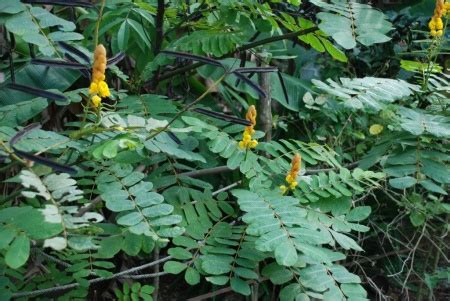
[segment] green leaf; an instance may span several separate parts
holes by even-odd
[[[230,285],[233,291],[237,292],[243,295],[248,296],[251,294],[251,289],[248,283],[240,278],[234,277],[230,279]]]
[[[130,28],[134,30],[135,34],[136,32],[142,42],[148,47],[146,48],[151,48],[150,42],[148,38],[149,35],[145,33],[145,30],[142,25],[132,19],[127,19],[126,21],[130,26]]]
[[[193,255],[187,250],[183,248],[177,247],[173,248],[171,248],[168,250],[168,254],[172,256],[174,258],[180,260],[186,260],[191,259]]]
[[[125,234],[125,238],[122,242],[122,246],[121,247],[124,251],[127,254],[131,256],[135,256],[140,252],[142,245],[142,236],[131,233],[129,233],[129,232]]]
[[[329,287],[334,285],[334,279],[328,274],[327,269],[322,265],[318,264],[316,265],[312,265],[300,270],[299,274],[301,283],[306,287],[314,290],[320,292],[324,291]]]
[[[342,284],[341,287],[342,290],[347,297],[349,297],[350,300],[352,300],[352,298],[363,298],[367,297],[367,293],[361,285],[357,284]]]
[[[124,23],[123,21],[118,31],[117,42],[118,42],[118,46],[121,51],[125,51],[127,49],[129,37],[129,29],[128,22],[125,21]]]
[[[0,228],[0,250],[3,249],[7,248],[7,247],[17,234],[15,230],[11,228],[7,227],[4,227]]]
[[[294,275],[292,271],[275,263],[271,263],[263,268],[262,273],[263,276],[268,277],[273,284],[279,285],[287,282],[293,279]]]
[[[144,285],[143,287],[142,285],[141,292],[147,294],[152,294],[154,291],[154,287],[149,285]]]
[[[178,262],[176,261],[167,261],[164,265],[163,269],[164,269],[165,272],[172,274],[178,274],[180,273],[188,267],[187,264]]]
[[[229,277],[227,276],[209,276],[211,277],[206,277],[206,280],[216,285],[224,285],[229,281]]]
[[[135,293],[138,293],[140,291],[141,285],[139,282],[136,282],[132,284],[131,291]]]
[[[0,11],[1,13],[10,14],[16,14],[24,10],[25,8],[23,4],[18,0],[4,0],[0,2]]]
[[[395,188],[400,189],[405,189],[414,186],[417,182],[418,181],[414,178],[409,176],[406,176],[406,177],[390,179],[389,182],[390,185]]]
[[[342,283],[361,283],[360,277],[356,275],[349,272],[345,267],[337,265],[333,265],[330,269],[333,275],[333,277],[337,282]]]
[[[411,222],[414,225],[412,226],[418,227],[424,224],[426,217],[423,213],[414,211],[414,212],[411,213],[409,217]]]
[[[378,43],[383,43],[389,41],[391,37],[385,36],[389,31],[393,29],[391,23],[386,20],[386,16],[381,12],[374,9],[369,5],[357,3],[350,1],[333,0],[329,3],[319,0],[311,0],[312,3],[318,6],[332,11],[334,13],[322,12],[316,15],[321,21],[319,28],[324,32],[329,35],[340,45],[346,49],[350,49],[356,47],[356,41],[366,46]]]
[[[195,285],[199,283],[200,281],[200,276],[199,272],[195,269],[191,267],[186,268],[185,277],[186,282],[190,285]]]
[[[295,247],[292,242],[288,241],[286,241],[277,246],[275,250],[275,257],[278,264],[286,266],[291,266],[295,264],[297,262],[298,258],[297,251]]]
[[[441,187],[432,182],[433,181],[427,180],[423,180],[419,182],[420,185],[426,189],[432,192],[441,193],[439,194],[447,195],[447,192]]]
[[[120,225],[131,226],[135,225],[142,221],[144,218],[144,216],[139,212],[132,212],[127,214],[126,214],[117,219],[117,223]]]
[[[252,270],[246,268],[240,267],[236,267],[234,270],[235,275],[236,275],[242,278],[249,279],[257,279],[259,278],[257,273]]]
[[[353,249],[359,251],[363,251],[361,247],[351,238],[343,234],[339,233],[335,231],[330,230],[331,233],[335,239],[338,244],[346,250]]]
[[[302,288],[300,284],[297,283],[293,283],[286,286],[281,290],[279,295],[280,301],[296,301],[296,297],[302,292]]]
[[[213,275],[220,275],[226,273],[230,273],[231,269],[230,263],[233,261],[233,257],[224,256],[208,255],[203,259],[202,264],[202,269],[206,272]]]
[[[371,207],[369,206],[361,206],[353,209],[346,215],[346,220],[350,222],[356,222],[361,221],[365,219],[370,215],[371,211]]]
[[[147,217],[156,217],[166,215],[168,215],[173,212],[173,206],[168,204],[160,204],[158,205],[152,206],[144,209],[142,210],[142,214],[143,214]]]
[[[98,254],[103,258],[111,258],[115,256],[121,249],[122,245],[122,237],[118,236],[111,236],[102,240],[99,244],[100,245],[100,249],[98,250]]]
[[[30,253],[30,240],[25,235],[21,234],[16,237],[7,251],[5,257],[5,261],[8,266],[14,269],[16,269],[24,265],[27,261],[29,257]]]
[[[19,102],[13,105],[2,105],[0,108],[0,126],[4,126],[15,127],[27,121],[35,116],[44,110],[48,105],[48,100],[41,98],[36,98],[30,101]],[[4,91],[8,91],[5,88]],[[0,92],[1,97],[2,92]]]

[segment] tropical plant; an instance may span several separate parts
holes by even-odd
[[[1,53],[6,60],[0,67],[0,153],[3,191],[0,201],[0,299],[43,299],[80,300],[102,298],[124,300],[188,299],[203,300],[230,291],[253,300],[367,300],[400,294],[439,299],[449,270],[446,240],[450,207],[446,201],[450,179],[448,147],[450,128],[447,66],[441,55],[448,47],[445,32],[450,4],[438,0],[427,32],[421,22],[409,22],[408,48],[394,44],[404,36],[396,29],[405,22],[370,5],[347,0],[273,1],[157,1],[141,0],[89,1],[5,0],[0,3]],[[377,59],[377,67],[355,71],[361,62],[371,65]],[[185,290],[174,290],[173,280],[183,280]],[[314,76],[305,76],[306,67],[312,68]],[[419,18],[400,11],[405,18]],[[384,67],[394,60],[396,68]]]

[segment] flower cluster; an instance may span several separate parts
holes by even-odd
[[[444,24],[442,18],[444,16],[448,14],[446,13],[450,13],[450,2],[444,2],[444,0],[437,0],[436,3],[436,7],[434,13],[434,14],[428,25],[428,26],[430,30],[430,35],[433,37],[441,37],[443,34],[443,30]]]
[[[92,81],[89,88],[89,92],[91,96],[91,101],[93,106],[97,107],[100,105],[102,98],[109,97],[110,93],[109,87],[105,81],[105,73],[107,60],[105,47],[100,44],[96,46],[94,53],[94,60],[92,72]]]
[[[293,159],[291,165],[291,169],[287,175],[285,179],[288,185],[281,185],[280,188],[283,194],[290,189],[291,190],[295,189],[295,187],[299,184],[296,180],[301,168],[301,156],[298,154],[296,154]]]
[[[246,149],[255,148],[258,144],[257,140],[253,139],[252,138],[252,137],[255,133],[254,127],[256,124],[256,118],[257,114],[256,109],[254,105],[253,105],[249,107],[249,108],[246,115],[246,119],[251,122],[251,125],[247,126],[244,131],[242,141],[239,142],[239,147],[242,149]]]

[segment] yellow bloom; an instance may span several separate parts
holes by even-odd
[[[110,96],[110,93],[109,88],[106,82],[104,81],[100,81],[98,84],[98,90],[101,97],[105,98]]]
[[[99,90],[98,87],[97,83],[93,82],[90,85],[89,89],[89,93],[91,94],[95,94],[98,93]]]
[[[92,81],[89,88],[89,93],[92,95],[91,100],[94,107],[98,107],[101,102],[101,98],[105,98],[111,96],[110,91],[108,86],[105,80],[105,73],[107,60],[105,47],[100,44],[95,47],[94,53],[94,60],[92,68]]]
[[[450,7],[450,3],[448,2],[444,2],[444,0],[437,0],[433,16],[428,24],[429,29],[430,31],[430,35],[433,37],[439,37],[443,36],[444,24],[441,17],[446,16],[449,11]]]
[[[94,95],[91,99],[91,101],[93,105],[93,106],[97,108],[101,103],[101,99],[98,95]]]
[[[256,148],[258,144],[258,141],[256,140],[252,140],[249,144],[249,148]]]
[[[293,190],[298,186],[298,182],[296,180],[300,171],[301,167],[301,156],[298,154],[296,154],[293,159],[291,165],[291,169],[288,174],[287,174],[285,179],[288,185],[288,188],[284,185],[280,186],[284,194],[288,189]],[[284,192],[282,187],[284,187]]]
[[[282,192],[282,194],[285,194],[288,189],[285,185],[282,185],[279,187]]]

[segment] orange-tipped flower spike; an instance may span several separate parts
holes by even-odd
[[[256,109],[254,105],[251,105],[248,110],[246,114],[246,119],[252,124],[248,126],[244,129],[242,141],[239,142],[239,147],[242,149],[248,149],[255,148],[258,144],[257,140],[251,138],[255,133],[254,127],[256,124],[256,120],[257,114]]]
[[[280,190],[281,188],[283,195],[288,190],[294,190],[298,184],[296,180],[300,171],[301,167],[301,158],[300,154],[296,154],[293,159],[291,165],[291,169],[287,174],[285,179],[288,185],[287,186],[283,185],[280,186]]]

